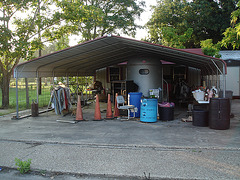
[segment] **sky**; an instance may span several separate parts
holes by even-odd
[[[140,19],[136,19],[136,23],[139,25],[144,26],[148,21],[151,17],[152,13],[150,5],[151,7],[151,5],[155,5],[157,4],[157,0],[145,0],[145,5],[147,6],[143,9],[145,10],[141,15]],[[134,39],[139,40],[140,40],[146,37],[147,35],[147,30],[145,29],[140,29],[138,28],[136,32],[136,35]],[[80,40],[76,37],[78,36],[74,36],[70,37],[70,46],[76,45],[78,40]],[[127,37],[131,38],[133,37],[125,36],[127,35],[122,35],[120,36]],[[142,0],[137,0],[140,1]]]
[[[152,13],[150,5],[151,7],[151,5],[155,5],[157,4],[157,0],[145,0],[146,6],[145,10],[141,15],[140,20],[135,21],[138,23],[136,24],[142,25],[142,26],[146,24],[151,17]],[[143,38],[145,38],[147,35],[147,30],[145,29],[137,29],[136,35],[135,39],[140,40]]]
[[[145,2],[146,7],[144,7],[144,12],[141,14],[140,19],[136,19],[136,23],[139,25],[144,26],[151,17],[152,11],[151,12],[151,7],[149,6],[154,5],[158,4],[157,3],[157,0],[144,0]],[[146,37],[147,35],[147,30],[145,29],[140,29],[138,28],[136,32],[136,34],[135,39],[140,40]],[[76,36],[72,36],[71,38],[70,36],[70,46],[76,45],[78,40],[80,39]],[[123,35],[120,36],[127,37],[129,36]],[[136,0],[139,1],[143,1],[141,0]],[[128,37],[131,38],[133,37]]]

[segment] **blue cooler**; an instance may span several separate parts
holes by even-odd
[[[132,92],[128,94],[128,105],[135,105],[133,106],[137,107],[138,111],[135,113],[135,117],[140,117],[140,109],[141,101],[142,93],[140,92]],[[134,116],[132,112],[130,113],[130,117],[133,117]]]
[[[158,109],[157,111],[158,105],[158,100],[154,98],[143,98],[145,99],[141,99],[141,109],[140,113],[141,111],[140,120],[142,122],[157,122],[157,117]]]

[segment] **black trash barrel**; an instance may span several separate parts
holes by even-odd
[[[229,98],[212,98],[210,99],[209,120],[209,127],[212,129],[220,130],[224,130],[229,129],[230,125],[230,102]]]
[[[194,126],[197,126],[204,127],[208,126],[209,119],[208,116],[208,112],[207,110],[199,109],[197,110],[193,110],[193,122],[192,122]]]
[[[159,113],[159,119],[165,121],[169,121],[174,119],[174,107],[160,107],[159,105],[158,109]]]

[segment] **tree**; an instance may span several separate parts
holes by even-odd
[[[160,0],[162,1],[158,1],[157,7],[153,7],[154,11],[150,20],[148,21],[147,26],[149,33],[150,36],[148,41],[150,41],[154,43],[158,43],[164,45],[174,47],[183,47],[187,46],[186,44],[191,37],[191,31],[192,31],[184,19],[185,19],[185,11],[187,11],[188,5],[187,1],[186,0],[180,1],[182,0]],[[180,37],[184,37],[185,38],[180,38]]]
[[[236,0],[194,0],[190,1],[182,0],[162,0],[158,2],[157,6],[153,8],[154,10],[153,14],[151,18],[147,24],[149,31],[150,36],[150,40],[162,43],[170,40],[168,36],[164,36],[164,32],[167,26],[173,28],[177,36],[182,36],[191,29],[193,30],[192,35],[188,37],[183,44],[187,48],[200,47],[200,41],[208,39],[212,39],[213,43],[216,43],[222,39],[222,34],[229,25],[230,20],[229,19],[231,12],[236,8],[235,4]]]
[[[0,49],[1,47],[0,56],[1,61],[0,64],[0,85],[2,92],[2,107],[8,107],[9,103],[9,84],[11,75],[14,67],[19,63],[20,59],[28,60],[32,58],[35,51],[39,49],[43,49],[45,42],[60,39],[66,35],[74,34],[81,35],[81,41],[89,40],[110,33],[120,33],[121,31],[125,34],[134,35],[137,26],[134,21],[144,9],[140,8],[144,5],[144,2],[139,2],[136,0],[84,0],[85,1],[77,0],[2,0],[0,3]]]
[[[1,73],[0,81],[0,85],[2,92],[2,107],[7,108],[9,104],[9,88],[10,78],[12,74],[14,68],[19,62],[21,58],[26,59],[30,59],[36,50],[43,47],[43,42],[45,39],[40,40],[36,35],[40,32],[41,34],[45,30],[54,25],[60,24],[59,13],[55,12],[55,13],[50,12],[49,6],[52,2],[48,0],[2,0],[0,3],[0,49],[1,47],[0,56],[0,69]],[[42,15],[38,13],[40,7],[41,9]],[[42,6],[37,6],[39,2]]]
[[[237,5],[238,9],[232,12],[231,17],[231,27],[227,28],[223,34],[224,34],[224,36],[221,42],[220,42],[222,46],[223,46],[228,49],[239,49],[240,47],[240,20],[239,22],[240,14],[240,0]]]
[[[206,55],[218,58],[222,57],[221,56],[219,53],[220,49],[220,45],[219,43],[217,44],[213,44],[212,39],[206,39],[208,40],[201,41],[201,46],[202,52]]]
[[[78,0],[72,1],[63,0],[56,3],[62,10],[62,19],[66,20],[67,25],[64,27],[72,31],[71,32],[81,36],[80,42],[85,41],[97,38],[102,36],[106,34],[112,34],[110,33],[118,34],[121,32],[125,34],[134,36],[137,26],[135,22],[135,18],[140,17],[140,15],[143,10],[144,2],[142,1],[138,4],[136,0],[110,0],[88,0],[82,1]],[[51,34],[48,35],[52,36]]]

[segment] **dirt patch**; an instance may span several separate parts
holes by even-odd
[[[0,109],[0,116],[1,116],[13,113],[14,112],[16,112],[16,109]]]
[[[97,179],[102,180],[104,179],[113,180],[117,179],[122,180],[132,179],[135,180],[142,179],[146,179],[148,178],[136,177],[115,176],[101,175],[95,175],[76,173],[71,173],[55,172],[51,172],[44,170],[32,170],[28,173],[24,174],[21,174],[17,169],[13,168],[5,167],[1,167],[0,174],[0,178],[3,177],[3,178],[12,179],[26,180],[39,179],[57,179],[55,180],[66,179],[79,180],[79,179],[83,180]],[[2,177],[1,175],[2,173]]]

